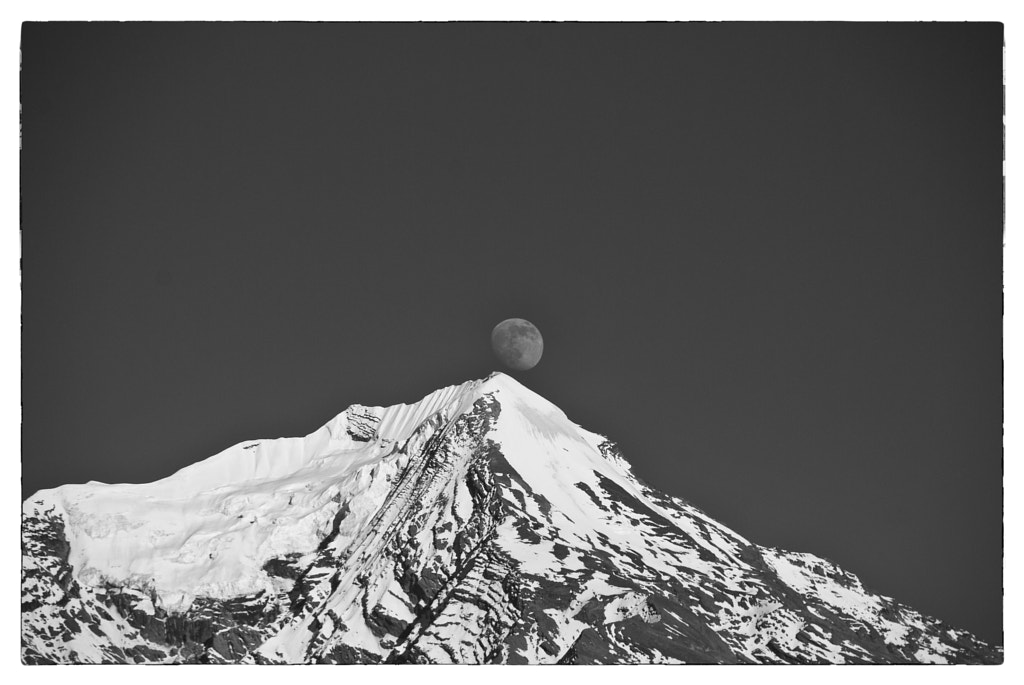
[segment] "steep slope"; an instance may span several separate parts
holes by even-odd
[[[864,588],[854,576],[815,556],[757,547],[681,500],[656,492],[638,480],[612,441],[574,425],[558,408],[501,373],[437,391],[412,406],[351,407],[308,437],[244,442],[153,484],[69,485],[37,493],[23,504],[23,658],[27,663],[176,662],[311,663],[815,663],[1001,663],[1002,651]]]

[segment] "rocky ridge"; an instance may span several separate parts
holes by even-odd
[[[411,406],[351,407],[308,437],[244,442],[162,480],[143,485],[87,483],[41,491],[23,503],[22,659],[27,663],[1001,663],[1003,650],[864,588],[856,577],[819,557],[756,546],[680,499],[661,494],[638,479],[613,441],[574,425],[559,409],[502,373],[438,391]]]

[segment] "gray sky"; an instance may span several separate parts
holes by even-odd
[[[642,479],[695,504],[756,543],[824,555],[859,575],[868,587],[1001,643],[1001,265],[1001,24],[777,24],[642,25],[27,24],[23,36],[23,495],[71,481],[152,481],[244,439],[308,434],[351,403],[394,405],[495,370],[488,337],[495,323],[515,315],[536,323],[546,340],[541,365],[516,376],[584,426],[618,440]]]

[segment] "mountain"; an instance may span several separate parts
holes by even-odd
[[[1002,663],[1002,649],[865,589],[856,577],[823,558],[755,545],[682,500],[658,492],[639,480],[613,441],[575,425],[554,405],[501,373],[432,393],[417,403],[384,408],[353,405],[307,437],[243,442],[154,483],[68,485],[38,492],[23,503],[22,659],[26,663],[564,663]]]

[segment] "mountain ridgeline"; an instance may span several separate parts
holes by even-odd
[[[154,483],[68,485],[38,492],[23,503],[22,659],[26,663],[455,663],[634,664],[665,663],[1002,663],[1003,650],[863,587],[858,578],[820,557],[757,546],[680,499],[657,492],[638,479],[613,441],[575,425],[558,408],[502,373],[437,391],[411,406],[351,407],[305,438],[246,441]]]

